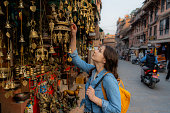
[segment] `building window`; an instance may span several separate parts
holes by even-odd
[[[146,40],[146,35],[144,33],[143,37],[144,43]]]
[[[153,18],[153,11],[151,11],[150,14],[150,22],[152,22]]]
[[[146,27],[146,20],[145,18],[144,23],[145,29]]]
[[[168,16],[165,20],[165,34],[169,34],[169,18]]]
[[[165,4],[165,0],[162,0],[161,3],[161,12],[165,11],[164,10]]]
[[[152,27],[150,27],[150,32],[149,36],[152,36]]]
[[[158,8],[156,8],[155,11],[155,21],[157,19],[158,15],[157,16],[158,12]]]
[[[160,29],[160,34],[162,37],[163,33],[163,30],[164,20],[161,20],[160,22],[160,26],[159,31]]]
[[[170,0],[166,0],[166,9],[170,8]]]
[[[158,25],[154,26],[154,36],[158,35],[157,34],[157,26]]]

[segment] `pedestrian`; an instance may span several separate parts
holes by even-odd
[[[72,54],[70,54],[73,64],[78,67],[84,71],[88,73],[92,70],[90,69],[96,68],[92,71],[92,75],[91,75],[86,83],[85,88],[85,99],[82,100],[81,105],[84,104],[85,104],[84,113],[120,113],[121,111],[121,101],[119,88],[118,83],[116,79],[118,78],[117,70],[118,62],[118,56],[115,50],[109,46],[101,46],[96,50],[95,50],[93,56],[92,54],[92,59],[94,63],[94,65],[89,64],[79,58],[76,48],[76,38],[77,28],[75,24],[72,24],[71,26],[71,30],[72,36],[70,44],[70,49],[72,50]],[[103,76],[104,74],[105,76],[102,83],[107,96],[107,100],[104,99],[104,96],[102,90],[101,83],[94,89],[95,86],[100,80]]]
[[[167,65],[168,72],[166,78],[166,80],[169,80],[170,76],[170,59],[168,62],[168,67]]]

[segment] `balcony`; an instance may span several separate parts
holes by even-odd
[[[143,5],[142,9],[145,10],[151,5],[158,0],[148,0],[148,2],[147,2]]]
[[[163,12],[158,15],[159,17],[159,19],[161,19],[169,15],[170,13],[170,9],[167,10]]]

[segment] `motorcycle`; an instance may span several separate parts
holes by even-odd
[[[167,62],[159,62],[158,65],[158,71],[163,73],[164,71],[165,73],[166,68],[166,64],[165,63]]]
[[[143,77],[141,74],[141,82],[146,83],[144,84],[148,85],[148,87],[152,89],[155,88],[156,83],[160,82],[160,79],[158,78],[159,76],[157,68],[153,68],[155,69],[150,69],[144,70],[145,75]]]
[[[140,63],[140,59],[138,57],[132,60],[132,64],[136,64],[139,65]]]

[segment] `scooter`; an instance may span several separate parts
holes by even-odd
[[[146,83],[144,84],[148,85],[148,87],[152,89],[155,88],[156,83],[160,82],[160,79],[158,78],[159,76],[158,71],[155,67],[153,70],[149,69],[147,70],[143,70],[145,71],[145,75],[143,77],[141,74],[141,82]]]

